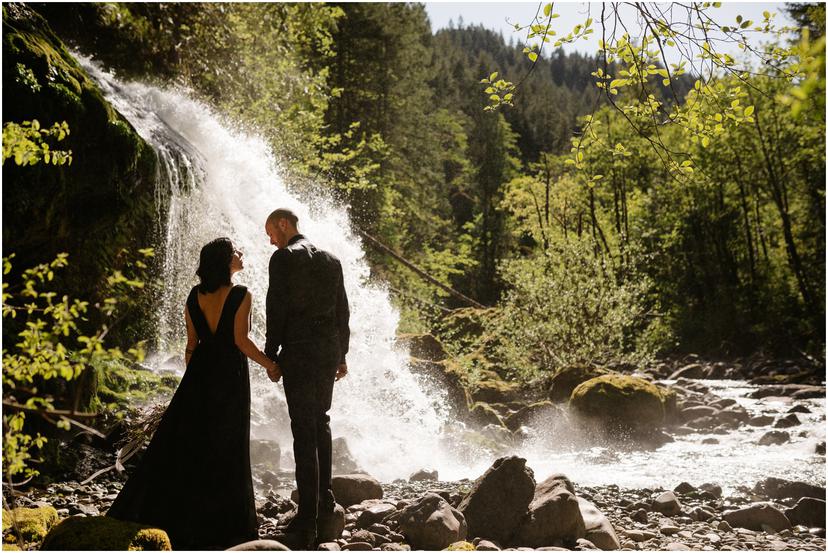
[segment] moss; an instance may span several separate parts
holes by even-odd
[[[41,541],[52,527],[59,521],[59,517],[55,509],[50,506],[32,508],[18,507],[11,511],[3,510],[3,542],[14,542],[18,539],[13,527],[13,519],[19,528],[21,536],[26,542]]]
[[[135,523],[120,521],[112,518],[99,516],[97,517],[71,517],[63,521],[50,531],[43,543],[42,550],[116,550],[129,551],[144,550],[167,551],[171,550],[171,543],[166,533],[162,530]]]
[[[161,375],[148,370],[132,368],[127,362],[112,360],[98,362],[94,367],[97,375],[97,396],[100,402],[116,408],[123,408],[152,398],[158,395],[168,395],[174,391],[179,382],[179,377],[169,374]]]
[[[465,541],[458,541],[450,545],[444,550],[451,551],[474,551],[475,547],[472,543]]]
[[[640,434],[661,428],[664,422],[664,408],[661,390],[653,384],[641,378],[617,374],[609,374],[585,381],[573,390],[569,404],[576,412],[589,418],[600,420],[606,426],[612,429],[630,430]]]

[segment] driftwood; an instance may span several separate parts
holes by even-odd
[[[389,247],[384,244],[374,237],[363,231],[358,231],[366,240],[381,251],[390,255],[422,278],[432,284],[447,292],[451,295],[467,304],[480,309],[485,309],[486,306],[450,287],[442,283]]]

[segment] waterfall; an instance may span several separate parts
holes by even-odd
[[[407,369],[407,353],[394,345],[398,317],[383,286],[369,281],[369,270],[360,241],[351,228],[346,208],[323,198],[300,198],[290,192],[268,147],[262,140],[234,129],[203,104],[176,90],[120,81],[86,57],[78,56],[82,65],[98,83],[105,96],[158,153],[159,227],[166,233],[163,245],[163,295],[156,323],[161,348],[149,360],[156,365],[183,351],[186,336],[183,320],[184,303],[191,287],[198,282],[195,274],[200,248],[213,238],[227,235],[244,254],[245,269],[235,277],[235,282],[247,286],[253,295],[253,340],[264,346],[264,303],[268,282],[268,261],[274,249],[264,231],[265,218],[276,207],[289,207],[298,214],[300,231],[316,245],[336,255],[342,263],[351,312],[351,344],[348,356],[349,376],[336,384],[331,417],[333,437],[344,436],[354,457],[362,468],[381,480],[404,478],[419,468],[438,468],[443,476],[460,476],[459,466],[441,440],[447,421],[444,392],[428,388]],[[252,412],[252,438],[276,439],[284,451],[290,451],[291,438],[282,385],[270,383],[261,367],[251,362]],[[184,361],[175,356],[173,366],[182,373]]]

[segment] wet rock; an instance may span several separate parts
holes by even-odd
[[[346,441],[344,437],[339,437],[332,440],[332,466],[333,474],[338,475],[344,475],[356,473],[360,470],[351,453]]]
[[[799,413],[808,414],[812,412],[807,406],[801,404],[791,407],[788,411],[788,413]]]
[[[362,474],[351,474],[347,475],[337,475],[332,478],[332,487],[337,503],[345,507],[359,503],[367,499],[381,499],[383,496],[382,488],[377,480],[368,475]]]
[[[335,542],[325,542],[318,545],[317,550],[322,551],[341,551],[341,548],[339,544]]]
[[[573,390],[582,383],[593,378],[611,373],[607,369],[586,365],[572,365],[558,370],[553,378],[549,395],[549,399],[554,402],[564,402],[568,401]]]
[[[572,484],[564,475],[556,474],[537,485],[528,513],[521,523],[512,541],[522,546],[537,547],[552,545],[573,544],[579,538],[585,537],[585,525]]]
[[[793,412],[787,415],[778,419],[774,425],[774,428],[788,428],[802,424],[798,417]]]
[[[434,470],[430,471],[425,469],[421,469],[412,474],[409,478],[409,482],[434,481],[438,481],[438,471]]]
[[[652,502],[652,510],[670,516],[677,515],[682,512],[682,507],[676,496],[673,492],[667,491],[656,497]]]
[[[772,445],[780,445],[786,443],[790,441],[790,434],[785,431],[774,430],[766,433],[759,439],[758,444],[759,445],[767,446]]]
[[[682,482],[675,487],[673,491],[680,494],[687,494],[696,490],[696,488],[690,484],[686,482]]]
[[[825,527],[826,521],[826,501],[822,499],[818,499],[811,497],[803,497],[797,501],[794,507],[786,510],[785,514],[792,524],[805,525],[811,527]]]
[[[261,539],[263,540],[255,540],[236,545],[226,550],[229,551],[289,551],[290,549],[283,544],[275,540]],[[337,552],[339,550],[338,545],[336,550]]]
[[[710,437],[703,439],[702,442],[703,444],[712,445],[716,445],[720,443],[720,440],[716,438]]]
[[[397,336],[397,343],[402,346],[408,349],[410,356],[415,358],[438,362],[445,360],[448,356],[442,343],[436,338],[429,334],[401,334]]]
[[[794,481],[773,477],[768,477],[755,485],[753,490],[755,493],[764,495],[772,499],[782,499],[787,498],[798,499],[804,497],[811,497],[825,500],[826,496],[826,488],[812,485],[801,481]]]
[[[772,505],[765,503],[755,503],[744,508],[727,511],[723,514],[723,518],[733,527],[745,528],[758,531],[763,530],[763,526],[771,528],[775,531],[791,528],[791,523],[782,511]]]
[[[765,415],[758,415],[748,419],[747,424],[753,426],[759,427],[760,426],[766,426],[771,424],[774,420],[773,416]]]
[[[684,422],[690,421],[704,417],[712,417],[719,413],[719,408],[701,405],[699,406],[688,407],[681,410],[678,417]]]
[[[345,510],[341,505],[337,504],[334,508],[333,512],[327,513],[320,513],[317,522],[317,536],[319,541],[333,541],[340,538],[345,527]]]
[[[486,540],[481,540],[476,544],[475,549],[479,551],[498,551],[501,549],[497,545],[490,541]]]
[[[376,523],[380,522],[387,516],[395,512],[396,506],[388,503],[378,503],[369,506],[359,514],[355,524],[357,528],[365,529]]]
[[[712,497],[717,499],[722,497],[722,489],[720,485],[709,483],[703,483],[698,487],[702,490],[712,495]]]
[[[767,385],[752,392],[749,396],[750,398],[757,399],[773,396],[791,397],[797,399],[825,398],[825,388],[822,386],[818,386],[794,384],[783,384],[781,385]]]
[[[442,498],[435,494],[427,494],[404,509],[401,515],[399,523],[400,532],[405,536],[412,546],[417,549],[440,550],[455,542],[465,540],[468,531],[465,518],[461,512],[453,508]]]
[[[706,377],[706,373],[704,365],[697,363],[692,363],[681,368],[672,373],[669,378],[671,380],[678,380],[679,378],[694,379],[703,379]]]
[[[575,388],[570,399],[569,407],[589,419],[596,421],[606,428],[629,431],[636,435],[646,434],[661,428],[664,423],[665,415],[661,390],[655,385],[643,379],[631,376],[608,374],[584,382]]]
[[[250,454],[251,464],[258,467],[263,467],[275,471],[280,470],[281,450],[278,442],[271,440],[250,439]]]
[[[534,472],[526,466],[526,460],[518,457],[505,457],[497,460],[473,485],[469,493],[461,502],[458,508],[463,514],[469,527],[469,535],[489,538],[504,544],[517,528],[535,494]]]
[[[171,544],[166,532],[157,528],[130,522],[126,522],[107,517],[82,517],[74,516],[66,519],[51,529],[44,540],[40,550],[157,550],[171,550]]]
[[[530,425],[538,421],[542,421],[546,423],[557,421],[564,421],[566,416],[564,411],[550,401],[542,401],[525,406],[506,418],[504,422],[507,428],[514,432],[523,426]]]
[[[342,550],[347,551],[371,551],[373,548],[371,544],[367,542],[349,542],[342,546]]]
[[[607,517],[596,508],[594,504],[583,498],[579,497],[577,499],[582,518],[584,523],[585,531],[584,539],[589,541],[592,545],[603,550],[616,550],[620,548],[620,543],[612,525]],[[581,539],[576,540],[582,546]]]
[[[826,443],[824,440],[823,442],[819,442],[815,447],[815,453],[821,455],[825,455],[826,451]]]

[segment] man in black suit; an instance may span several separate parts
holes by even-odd
[[[298,219],[292,210],[281,208],[271,213],[264,226],[271,243],[278,248],[271,258],[269,266],[269,285],[266,300],[266,337],[265,354],[277,362],[277,366],[268,372],[270,379],[277,382],[282,375],[291,423],[299,500],[297,514],[286,529],[293,546],[312,547],[316,538],[317,519],[333,512],[336,503],[331,488],[332,450],[328,411],[331,405],[334,382],[347,374],[346,356],[349,346],[349,310],[340,261],[336,257],[313,246],[297,229]]]

